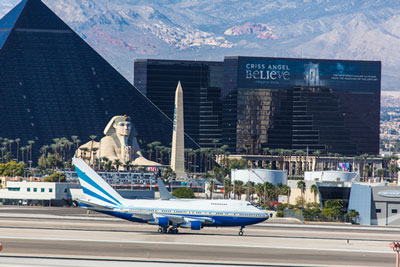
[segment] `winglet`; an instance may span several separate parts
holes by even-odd
[[[161,178],[158,178],[157,180],[158,186],[160,197],[160,199],[166,200],[171,199],[176,199],[167,189],[164,183]]]

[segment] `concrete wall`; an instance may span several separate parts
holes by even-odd
[[[358,182],[360,179],[358,173],[354,172],[332,171],[313,171],[311,172],[306,172],[304,173],[304,177],[306,181],[331,182]]]
[[[232,168],[231,173],[232,182],[236,180],[240,180],[241,181],[245,184],[249,181],[256,183],[256,184],[261,183],[269,182],[275,185],[275,187],[278,183],[282,183],[284,185],[288,184],[287,183],[287,174],[283,171],[278,170],[258,169],[245,169],[239,170],[233,169]]]

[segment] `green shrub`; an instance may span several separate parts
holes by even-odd
[[[64,173],[54,172],[53,174],[46,177],[44,179],[45,182],[66,182],[66,175]]]
[[[183,187],[182,188],[178,188],[173,190],[172,195],[178,198],[195,198],[193,190],[191,188]]]
[[[280,211],[277,211],[275,216],[278,217],[284,217],[284,211],[282,210],[278,210]]]

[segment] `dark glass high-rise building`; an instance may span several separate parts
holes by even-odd
[[[339,153],[343,155],[379,154],[379,141],[381,62],[377,61],[359,61],[337,60],[270,58],[240,57],[225,57],[224,64],[224,86],[222,94],[223,110],[223,142],[229,145],[231,151],[240,153],[246,150],[255,154],[262,153],[264,148],[273,149],[280,148],[297,150],[320,151],[324,153]]]
[[[41,146],[52,143],[54,138],[78,135],[82,141],[89,140],[90,135],[103,136],[102,130],[113,116],[126,114],[130,116],[138,133],[138,138],[147,142],[160,141],[165,145],[170,145],[172,132],[172,121],[141,93],[125,79],[56,15],[39,0],[24,0],[0,20],[0,89],[1,93],[0,104],[0,136],[12,139],[21,138],[21,144],[29,140],[35,140],[34,151],[38,150]],[[188,147],[198,147],[189,139],[185,142]]]
[[[222,137],[222,116],[221,93],[223,85],[223,62],[212,62],[172,60],[143,59],[145,60],[135,60],[134,65],[134,85],[165,113],[169,118],[173,119],[175,91],[179,80],[183,88],[184,110],[184,128],[186,133],[197,143],[202,147],[214,147],[213,140],[217,140],[220,144]]]

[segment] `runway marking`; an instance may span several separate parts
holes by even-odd
[[[261,263],[250,263],[242,262],[244,263],[237,262],[233,263],[224,261],[219,262],[211,261],[184,261],[164,259],[157,260],[141,259],[129,259],[107,258],[84,257],[46,256],[13,255],[0,255],[0,258],[7,258],[15,260],[15,259],[46,260],[50,261],[53,260],[80,261],[78,265],[81,266],[83,262],[91,262],[100,263],[109,265],[109,263],[113,263],[113,265],[116,263],[136,263],[135,266],[139,263],[146,264],[145,266],[157,264],[161,264],[161,266],[165,266],[165,264],[174,266],[179,265],[190,266],[194,267],[199,266],[240,266],[263,267],[326,267],[331,266],[333,267],[338,265],[330,265],[302,264],[279,264],[269,263],[265,264]],[[44,264],[41,262],[39,262],[39,266]],[[72,266],[77,266],[76,263]],[[29,267],[32,263],[30,261]]]
[[[275,246],[257,245],[235,244],[202,243],[180,242],[158,241],[144,241],[122,240],[111,240],[91,239],[57,238],[40,238],[20,237],[0,236],[1,239],[22,240],[30,240],[53,241],[63,241],[86,242],[92,242],[115,243],[140,244],[166,245],[171,245],[194,246],[204,246],[211,247],[209,246],[222,247],[234,247],[255,248],[276,249],[297,250],[320,251],[348,252],[363,253],[378,253],[393,254],[393,252],[388,250],[389,251],[366,250],[346,249],[324,248],[313,248],[282,246]]]
[[[293,228],[310,228],[329,229],[333,229],[354,230],[358,230],[379,231],[400,231],[400,227],[389,227],[375,226],[377,227],[369,226],[348,226],[336,225],[338,226],[332,225],[326,225],[304,224],[288,224],[268,223],[259,223],[252,226],[263,227],[268,227],[268,226],[272,227]]]

